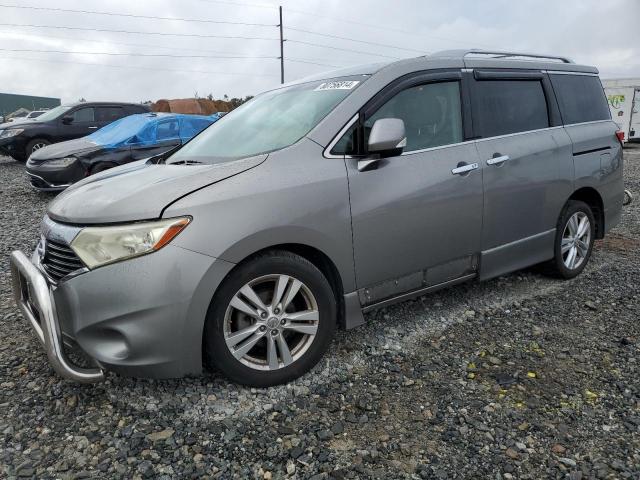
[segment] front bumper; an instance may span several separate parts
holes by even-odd
[[[86,177],[87,172],[80,160],[76,160],[73,164],[63,167],[52,167],[48,166],[46,161],[38,164],[29,159],[26,166],[26,172],[30,179],[32,186],[38,190],[45,191],[62,191],[78,181]]]
[[[26,255],[19,251],[13,251],[10,260],[12,275],[14,297],[23,315],[28,320],[45,350],[50,363],[56,372],[64,378],[84,383],[90,383],[103,380],[104,374],[101,368],[90,369],[78,367],[67,358],[57,317],[56,306],[47,279],[33,264]]]
[[[157,252],[95,269],[53,284],[38,268],[36,254],[32,263],[21,251],[10,254],[15,298],[23,314],[42,341],[50,363],[61,376],[79,382],[94,382],[102,379],[106,370],[126,376],[150,378],[171,378],[200,374],[202,370],[202,335],[207,312],[215,289],[232,268],[233,264],[172,245],[168,245]],[[96,369],[80,368],[69,359],[64,348],[68,338],[100,368]]]
[[[26,143],[22,135],[18,135],[13,137],[0,139],[0,153],[15,158],[24,158],[25,146]]]

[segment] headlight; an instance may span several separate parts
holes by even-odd
[[[7,130],[3,130],[0,134],[0,138],[10,138],[16,136],[20,134],[25,130],[23,129],[5,129]]]
[[[76,162],[77,158],[75,157],[65,157],[65,158],[49,160],[44,163],[45,166],[56,167],[65,167],[69,166],[75,162]]]
[[[189,216],[150,222],[143,222],[125,225],[105,227],[89,227],[82,229],[71,243],[71,247],[84,263],[91,269],[104,265],[153,252],[158,250],[167,244],[181,232],[190,222]]]

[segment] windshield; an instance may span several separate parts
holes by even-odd
[[[47,121],[56,119],[67,111],[73,107],[69,105],[61,105],[50,110],[44,113],[38,117],[38,121]]]
[[[342,78],[336,81],[320,81],[283,88],[261,94],[219,120],[173,155],[168,161],[172,163],[178,161],[197,160],[202,162],[213,163],[271,152],[292,145],[303,137],[312,129],[362,82],[365,77]]]
[[[99,145],[114,145],[125,142],[135,136],[139,134],[142,129],[151,123],[155,123],[156,119],[148,114],[138,114],[122,118],[111,123],[97,131],[87,137],[87,140],[91,141]]]

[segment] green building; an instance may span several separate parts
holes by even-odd
[[[22,108],[31,111],[41,109],[50,109],[60,105],[62,100],[55,98],[44,97],[10,94],[0,93],[0,116],[6,117],[8,115]]]

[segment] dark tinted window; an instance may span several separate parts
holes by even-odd
[[[121,118],[125,116],[125,113],[123,107],[96,107],[96,120],[99,122],[105,122],[110,123]]]
[[[558,101],[564,124],[570,124],[610,119],[610,113],[605,95],[601,84],[599,78],[595,76],[575,75],[550,75],[555,93]]]
[[[72,114],[74,123],[79,123],[94,122],[95,118],[94,107],[86,107],[77,110]]]
[[[398,118],[404,121],[407,139],[407,145],[403,151],[407,152],[461,142],[463,137],[459,82],[444,82],[417,86],[406,89],[393,97],[365,122],[365,144],[368,139],[368,135],[376,120],[384,118]]]
[[[357,153],[356,133],[357,129],[357,121],[356,124],[350,127],[347,131],[341,138],[334,146],[330,153],[334,155],[356,155]]]
[[[535,130],[549,127],[549,120],[547,106],[542,83],[538,80],[490,80],[490,81],[476,81],[476,108],[474,114],[478,120],[479,132],[482,137],[488,137]]]

